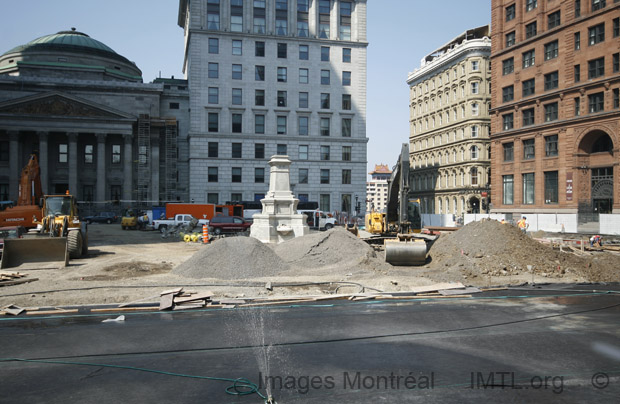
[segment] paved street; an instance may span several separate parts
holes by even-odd
[[[336,301],[315,305],[178,312],[126,313],[124,322],[101,322],[118,316],[83,313],[64,317],[0,318],[0,358],[32,359],[58,363],[4,361],[0,363],[0,395],[2,403],[128,403],[161,402],[256,403],[264,401],[258,395],[232,396],[224,391],[232,382],[178,376],[203,376],[234,379],[243,377],[261,385],[260,392],[265,395],[265,384],[270,385],[278,403],[477,402],[613,402],[620,393],[620,296],[616,293],[591,293],[594,285],[555,289],[497,291],[470,299],[443,299],[408,301],[358,302]],[[255,348],[264,342],[269,348]],[[596,286],[599,291],[610,287]]]

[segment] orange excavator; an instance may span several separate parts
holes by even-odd
[[[41,206],[39,206],[40,200],[43,195],[42,191],[40,175],[40,169],[36,155],[32,153],[27,164],[23,169],[20,180],[17,204],[0,211],[0,227],[11,226],[22,226],[27,229],[37,227],[37,221],[40,222],[42,218]]]

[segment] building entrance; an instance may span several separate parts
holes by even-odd
[[[598,214],[607,214],[612,212],[613,202],[613,167],[605,167],[601,168],[596,168],[592,169],[592,203],[593,213]]]

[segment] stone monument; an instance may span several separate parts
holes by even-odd
[[[270,177],[269,190],[265,198],[261,200],[262,206],[262,213],[253,215],[253,222],[249,235],[265,243],[278,243],[308,234],[309,228],[305,221],[305,215],[296,213],[299,200],[294,197],[290,189],[290,177],[289,173],[291,162],[288,156],[282,155],[274,155],[269,162],[270,168]]]

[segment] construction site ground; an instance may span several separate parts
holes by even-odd
[[[537,234],[523,235],[516,227],[491,220],[472,223],[455,232],[442,234],[430,249],[426,265],[418,267],[396,267],[384,262],[384,252],[367,244],[342,228],[321,232],[313,231],[309,235],[277,245],[265,245],[250,237],[238,236],[215,239],[208,245],[181,242],[178,238],[163,238],[158,231],[124,231],[119,224],[94,224],[89,226],[89,252],[86,257],[70,261],[69,266],[63,269],[29,270],[15,278],[23,282],[0,283],[0,307],[55,307],[81,305],[159,302],[161,291],[182,286],[187,291],[199,293],[207,290],[222,298],[316,295],[373,292],[406,292],[421,286],[452,282],[484,288],[529,283],[570,283],[618,281],[620,273],[620,254],[613,250],[591,250],[565,246],[559,251],[559,240],[588,239],[584,236],[557,234]]]

